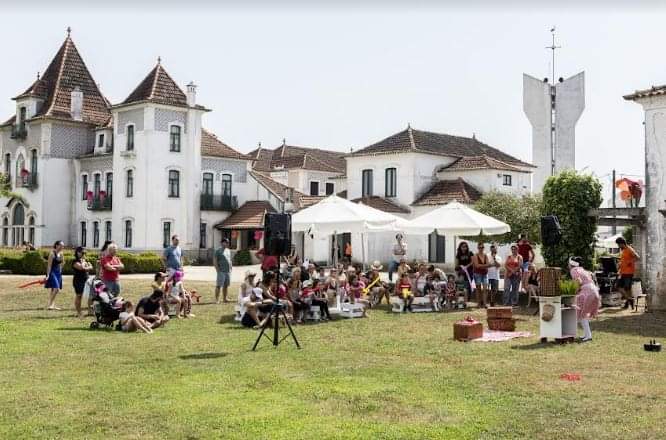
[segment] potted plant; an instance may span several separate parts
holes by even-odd
[[[562,299],[562,305],[566,306],[570,306],[573,304],[573,300],[575,296],[578,289],[578,283],[573,280],[560,280],[560,291]]]

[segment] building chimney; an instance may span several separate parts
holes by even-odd
[[[193,108],[196,104],[196,90],[197,86],[192,82],[190,82],[187,86],[187,105]]]
[[[72,91],[71,94],[70,110],[72,119],[78,121],[82,121],[83,99],[83,93],[77,85]]]

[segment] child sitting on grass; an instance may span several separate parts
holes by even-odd
[[[408,272],[403,272],[398,282],[397,287],[398,296],[403,299],[405,307],[404,306],[404,311],[412,311],[413,294],[412,291],[412,284],[410,280]]]
[[[154,333],[151,327],[146,321],[139,317],[135,316],[133,303],[130,301],[126,301],[122,307],[122,311],[119,315],[120,322],[122,331],[127,332],[132,332],[138,330],[140,330],[145,333]]]
[[[192,303],[191,294],[185,288],[183,284],[183,271],[176,271],[173,275],[173,283],[169,291],[170,296],[173,298],[178,298],[180,302],[180,307],[177,316],[179,318],[192,318],[196,316],[191,313]]]

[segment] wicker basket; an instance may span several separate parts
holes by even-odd
[[[561,269],[556,267],[547,267],[543,268],[539,271],[540,295],[546,297],[561,296],[560,287]]]
[[[516,326],[515,319],[511,318],[488,318],[488,327],[490,330],[501,331],[515,331]]]

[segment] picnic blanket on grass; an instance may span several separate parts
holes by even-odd
[[[508,331],[500,331],[484,330],[481,338],[474,339],[473,341],[484,342],[501,342],[510,340],[516,338],[521,338],[533,336],[530,332],[522,331],[516,331],[512,332]]]

